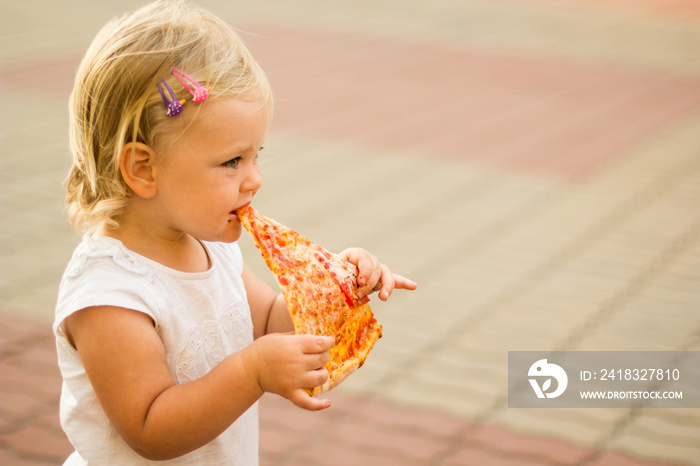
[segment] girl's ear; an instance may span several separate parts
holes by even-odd
[[[119,162],[121,174],[125,182],[134,193],[140,197],[147,199],[152,198],[157,193],[157,189],[155,181],[155,167],[157,160],[157,154],[151,147],[139,142],[127,143],[123,148]]]

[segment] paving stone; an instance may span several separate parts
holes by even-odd
[[[444,414],[449,414],[466,419],[472,419],[481,414],[491,406],[503,399],[505,392],[496,391],[492,389],[486,389],[481,385],[467,387],[462,385],[440,383],[408,375],[398,378],[381,391],[381,396],[393,401],[411,406],[428,408]]]
[[[674,445],[668,445],[656,442],[649,442],[647,436],[638,436],[631,432],[628,432],[613,441],[609,444],[610,448],[628,455],[632,455],[643,460],[657,463],[696,464],[698,456],[698,448],[694,447]]]
[[[55,459],[48,459],[44,458],[42,459],[34,457],[33,458],[29,458],[19,453],[12,452],[7,448],[2,448],[0,451],[0,463],[5,465],[20,466],[40,466],[61,465],[63,461]]]
[[[544,464],[542,458],[538,456],[525,458],[521,455],[516,455],[485,449],[478,445],[467,445],[450,454],[441,464],[448,466],[460,466],[470,464],[477,464],[485,466],[532,466]]]
[[[471,432],[467,438],[469,441],[473,440],[491,449],[516,457],[532,457],[544,462],[557,462],[567,464],[578,464],[592,453],[591,449],[576,446],[540,436],[529,438],[525,436],[515,435],[509,431],[496,426],[484,426]]]
[[[350,466],[360,464],[370,464],[374,463],[391,466],[412,465],[417,465],[426,464],[424,460],[418,459],[414,459],[402,454],[398,454],[392,450],[376,450],[370,447],[353,445],[351,446],[343,446],[339,448],[329,443],[321,443],[310,448],[299,454],[290,464],[299,466],[314,465],[326,465],[333,464]]]
[[[1,439],[2,444],[6,445],[21,456],[37,458],[46,461],[60,461],[66,458],[72,453],[73,449],[69,442],[66,439],[62,432],[56,432],[41,426],[31,424],[16,432],[2,435]]]
[[[362,410],[352,411],[350,415],[356,417],[359,422],[365,422],[380,426],[389,425],[410,433],[419,434],[428,438],[438,438],[444,441],[456,438],[462,432],[470,428],[471,424],[456,417],[448,416],[423,409],[414,409],[384,401],[374,400],[363,403]]]
[[[369,423],[348,419],[347,421],[333,426],[325,432],[324,439],[330,445],[341,441],[355,447],[359,450],[374,450],[385,451],[387,456],[393,456],[397,458],[404,458],[408,461],[412,460],[418,463],[427,463],[436,455],[450,446],[450,440],[446,438],[425,436],[423,432],[413,430],[404,426],[382,424],[378,423]]]
[[[593,446],[611,432],[618,421],[626,415],[626,410],[605,410],[601,411],[597,409],[576,410],[568,409],[542,409],[534,410],[505,408],[493,413],[489,418],[489,422],[499,426],[509,426],[513,431],[529,435],[535,435],[550,439],[556,439],[563,440],[583,450],[585,445]]]
[[[616,452],[607,452],[602,454],[592,461],[585,463],[589,466],[639,466],[643,465],[648,466],[668,466],[674,463],[666,462],[656,462],[635,458]]]
[[[697,444],[698,425],[681,425],[651,416],[642,415],[634,418],[625,428],[621,435],[614,437],[609,444],[609,448],[642,456],[654,461],[669,461],[681,463],[694,464],[700,456],[700,448]]]

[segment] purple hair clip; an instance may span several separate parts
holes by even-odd
[[[191,94],[193,95],[193,102],[198,103],[205,101],[207,98],[211,89],[212,88],[205,88],[187,74],[176,68],[173,68],[172,73],[178,80],[187,90]],[[189,81],[195,87],[194,91],[183,79],[183,78]]]
[[[174,92],[163,78],[157,85],[160,94],[167,108],[167,116],[171,117],[180,114],[183,108],[183,104],[187,101],[185,99],[178,101]],[[173,100],[168,99],[165,94],[162,85],[166,88]]]

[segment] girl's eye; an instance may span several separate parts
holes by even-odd
[[[237,168],[238,165],[240,160],[240,157],[236,157],[236,158],[230,160],[224,163],[223,166],[230,168]]]

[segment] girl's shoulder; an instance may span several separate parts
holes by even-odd
[[[243,260],[240,248],[237,243],[202,242],[212,262],[212,270],[204,273],[192,274],[175,271],[161,264],[130,250],[120,240],[110,237],[85,235],[80,243],[76,248],[65,270],[63,280],[70,280],[75,279],[89,271],[110,274],[125,274],[130,275],[152,277],[160,274],[171,275],[177,278],[192,278],[191,275],[197,278],[203,278],[211,274],[214,270],[223,269],[224,273],[231,273],[242,274]]]
[[[72,279],[78,277],[88,268],[104,269],[105,272],[111,271],[116,272],[127,272],[138,275],[148,275],[149,267],[142,257],[126,248],[119,240],[110,237],[85,235],[75,250],[64,274],[64,279]]]
[[[76,248],[66,268],[59,289],[55,314],[54,330],[58,332],[59,326],[63,320],[73,313],[89,307],[112,306],[135,310],[149,315],[158,326],[161,299],[157,295],[153,281],[153,273],[147,264],[136,254],[131,252],[118,240],[107,237],[95,237],[86,235]]]

